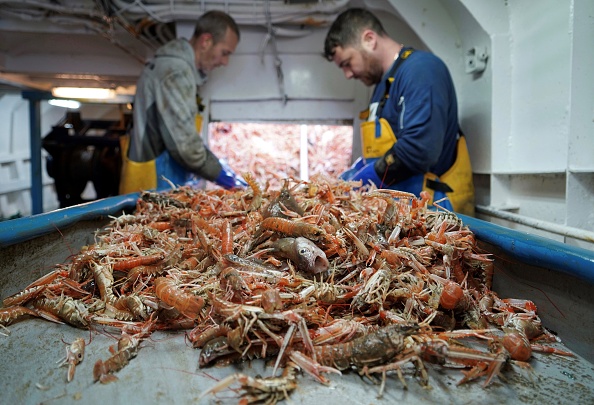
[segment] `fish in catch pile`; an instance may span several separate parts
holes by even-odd
[[[261,358],[272,360],[270,377],[253,377],[234,373],[203,393],[210,396],[236,383],[241,386],[244,401],[273,403],[287,398],[297,385],[297,376],[305,373],[325,385],[335,375],[353,369],[366,376],[381,375],[380,396],[383,392],[386,375],[396,374],[405,387],[411,369],[421,385],[429,385],[425,362],[463,369],[459,384],[482,378],[486,386],[510,364],[529,362],[533,350],[564,355],[573,355],[538,342],[557,341],[541,324],[534,302],[520,299],[501,299],[491,289],[494,264],[492,257],[478,248],[474,235],[455,214],[428,203],[430,195],[422,193],[420,199],[409,193],[320,178],[309,182],[287,179],[281,190],[264,189],[248,174],[249,189],[237,191],[176,188],[163,193],[143,192],[133,214],[119,216],[95,234],[95,244],[84,247],[79,253],[18,293],[4,299],[0,314],[0,324],[4,329],[13,322],[32,315],[84,329],[100,327],[116,328],[122,333],[111,357],[95,362],[93,380],[104,384],[117,380],[116,374],[138,355],[142,341],[158,330],[183,330],[200,353],[198,365],[202,368]],[[68,365],[68,381],[72,380],[76,366],[84,357],[84,339],[77,339],[68,349],[62,364]],[[465,344],[464,340],[479,337],[480,347]]]

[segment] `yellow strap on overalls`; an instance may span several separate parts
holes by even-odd
[[[364,158],[378,158],[383,156],[396,142],[396,138],[389,124],[386,119],[380,117],[381,134],[380,138],[376,138],[376,121],[361,122],[360,126],[362,146],[362,154]]]
[[[414,48],[404,48],[399,57],[393,65],[387,75],[384,94],[382,98],[378,103],[375,121],[370,121],[362,122],[360,126],[362,147],[362,153],[364,158],[378,158],[382,156],[393,146],[396,141],[395,135],[386,119],[380,117],[385,103],[388,99],[391,86],[394,80],[394,75],[401,64],[414,52]],[[369,108],[359,114],[360,119],[365,120],[369,119],[370,113]],[[379,120],[379,128],[376,126]]]
[[[435,191],[427,186],[431,180],[446,184],[440,184],[453,191],[446,193],[455,211],[467,215],[474,215],[474,190],[471,164],[465,137],[461,135],[457,141],[456,158],[452,166],[441,177],[431,173],[425,173],[423,181],[423,190],[428,192],[431,197],[429,204],[433,202]],[[365,158],[380,158],[398,141],[388,121],[379,117],[380,131],[379,135],[376,121],[361,122],[362,153]],[[393,76],[399,65],[394,65],[386,83],[386,90],[383,98],[378,106],[377,117],[381,114],[383,104],[388,99],[390,86],[394,80]],[[413,50],[407,49],[401,56],[400,64],[411,54]],[[360,113],[360,119],[365,120],[369,118],[370,113],[368,109]]]
[[[120,145],[122,156],[122,169],[119,187],[119,195],[146,190],[154,189],[157,187],[156,160],[152,160],[145,162],[134,162],[128,158],[128,150],[130,139],[129,135],[120,136]]]
[[[157,186],[157,175],[156,160],[152,160],[145,162],[137,162],[133,161],[128,158],[128,151],[130,140],[130,135],[120,136],[120,144],[122,156],[122,169],[119,188],[119,194],[125,194],[133,192],[137,192],[143,190],[155,189]],[[198,107],[198,112],[195,118],[195,127],[199,137],[202,131],[203,118],[201,114],[205,107],[201,104],[201,99],[198,95],[196,99]]]
[[[462,214],[473,216],[475,211],[474,196],[475,192],[473,182],[472,168],[466,141],[465,136],[460,136],[457,142],[457,147],[456,158],[452,166],[440,177],[440,181],[447,184],[453,191],[446,194],[450,200],[455,211]]]

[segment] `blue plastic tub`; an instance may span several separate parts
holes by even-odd
[[[482,248],[494,254],[496,266],[493,289],[503,298],[525,298],[535,302],[544,325],[560,337],[563,348],[577,353],[576,358],[534,354],[533,372],[520,369],[508,374],[508,382],[498,380],[485,389],[480,382],[455,386],[461,375],[458,369],[429,368],[431,390],[424,389],[411,378],[406,391],[396,377],[388,378],[383,399],[375,399],[379,388],[353,372],[330,376],[331,386],[323,386],[304,375],[299,377],[299,387],[291,397],[292,403],[401,403],[405,404],[472,403],[490,404],[511,403],[557,404],[594,403],[594,252],[509,229],[470,217],[460,216],[477,237]],[[89,332],[37,319],[30,319],[10,325],[11,336],[0,336],[2,403],[75,403],[96,404],[129,402],[140,403],[195,403],[203,391],[232,372],[241,372],[252,375],[269,373],[261,361],[202,370],[197,367],[199,351],[186,344],[183,334],[154,333],[150,341],[143,345],[137,358],[117,374],[119,381],[106,385],[92,383],[92,369],[95,359],[109,357],[108,347],[116,340],[107,334],[93,334],[93,342],[87,345],[86,360],[77,367],[75,380],[65,383],[66,368],[57,368],[56,362],[65,355],[65,343],[77,337],[90,338]],[[16,293],[88,244],[94,243],[94,231],[108,224],[109,218],[134,209],[139,194],[129,194],[47,213],[0,223],[0,298]],[[238,403],[232,390],[217,396],[222,403]],[[211,395],[203,403],[219,403]]]

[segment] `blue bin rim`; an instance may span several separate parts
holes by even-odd
[[[537,266],[570,275],[594,284],[594,251],[566,244],[539,236],[511,229],[469,216],[458,214],[465,224],[471,229],[478,239],[496,247],[509,256],[523,263]],[[108,215],[117,216],[125,210],[134,209],[141,193],[132,193],[127,195],[111,197],[46,213],[0,222],[0,248],[20,243],[55,231],[73,225],[79,221],[96,219]]]
[[[594,251],[574,246],[536,235],[511,229],[479,219],[461,214],[457,214],[475,235],[477,239],[490,244],[496,247],[509,256],[525,264],[537,266],[570,275],[594,284]]]
[[[0,248],[20,243],[73,225],[80,221],[97,219],[108,215],[118,216],[125,210],[130,210],[135,208],[140,193],[131,193],[126,195],[111,197],[56,210],[49,212],[0,222]]]

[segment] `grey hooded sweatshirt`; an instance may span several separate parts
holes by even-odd
[[[221,171],[221,165],[216,157],[204,144],[202,138],[196,129],[195,118],[198,109],[196,99],[198,87],[205,82],[206,76],[196,69],[194,51],[186,39],[176,39],[164,45],[157,50],[153,59],[146,64],[137,84],[133,113],[133,125],[128,156],[132,161],[143,162],[155,159],[166,150],[185,168],[201,177],[211,181],[217,178]]]

